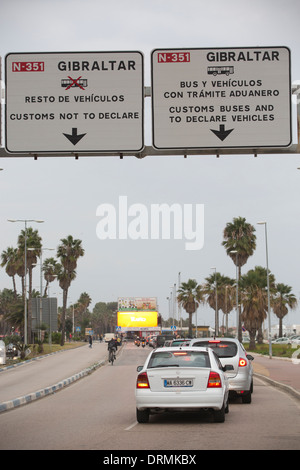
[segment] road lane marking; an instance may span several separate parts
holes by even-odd
[[[136,422],[129,426],[130,427],[125,428],[125,431],[129,431],[130,430],[138,424],[137,420]]]

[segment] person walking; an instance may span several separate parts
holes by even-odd
[[[92,337],[93,336],[89,335],[89,347],[92,348]]]

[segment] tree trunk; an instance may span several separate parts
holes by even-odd
[[[237,331],[239,341],[242,342],[242,323],[241,314],[240,295],[240,288],[238,291],[238,333]],[[241,274],[241,266],[238,266],[238,283],[240,282]]]
[[[189,331],[189,338],[192,338],[192,315],[194,314],[190,313],[189,314],[189,319],[188,317],[189,323],[188,327]]]
[[[279,317],[279,338],[283,337],[283,318],[281,317]]]
[[[258,330],[257,341],[258,344],[263,344],[263,337],[262,324]]]
[[[65,323],[66,309],[68,292],[68,288],[64,289],[63,290],[63,306],[61,322],[61,327],[62,325],[61,332],[61,346],[63,346],[65,341]],[[50,333],[51,335],[51,330]]]
[[[17,298],[17,292],[16,285],[15,276],[12,276],[13,283],[13,287],[14,293],[15,298]]]
[[[256,334],[256,328],[255,330],[254,328],[249,330],[248,329],[250,338],[249,349],[251,350],[255,350],[256,348],[255,338]]]

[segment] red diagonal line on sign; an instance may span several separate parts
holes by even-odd
[[[79,79],[80,81],[81,76],[76,79],[74,79],[69,76],[68,77],[72,82],[66,89],[66,90],[70,89],[73,85],[76,86],[76,85],[83,90],[84,90],[84,86],[83,88],[78,82]]]

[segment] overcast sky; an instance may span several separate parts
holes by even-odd
[[[15,245],[23,225],[9,223],[6,219],[43,219],[45,224],[34,224],[42,237],[44,248],[57,248],[61,238],[71,235],[82,240],[85,256],[78,261],[77,276],[69,291],[69,303],[76,302],[82,292],[88,292],[92,299],[91,310],[97,301],[115,301],[120,296],[157,296],[162,317],[168,318],[168,297],[180,271],[182,282],[194,277],[200,284],[213,272],[212,267],[225,276],[235,277],[235,267],[222,246],[224,225],[240,215],[256,227],[257,249],[242,270],[243,274],[257,265],[266,266],[264,227],[255,224],[261,220],[267,221],[269,250],[269,266],[277,281],[290,285],[298,299],[300,295],[299,262],[300,256],[299,231],[300,158],[296,154],[277,155],[245,155],[180,157],[176,156],[149,156],[143,159],[110,157],[60,158],[6,158],[1,160],[0,186],[1,192],[0,218],[1,222],[0,251]],[[286,46],[291,49],[291,81],[300,80],[299,31],[300,4],[298,0],[215,0],[211,2],[199,0],[107,0],[0,0],[0,54],[2,58],[2,79],[4,79],[4,57],[9,52],[119,51],[140,51],[144,54],[145,70],[145,86],[151,86],[150,65],[151,51],[157,48],[193,48]],[[95,232],[99,219],[96,214],[98,206],[105,203],[118,208],[120,196],[127,196],[128,206],[142,203],[150,212],[151,204],[204,204],[204,247],[197,251],[185,250],[185,240],[100,240]],[[198,323],[214,325],[214,311],[206,306],[198,309]],[[150,98],[146,98],[145,143],[151,146]],[[300,308],[286,317],[285,324],[300,323]],[[2,268],[0,274],[0,289],[13,286]],[[62,297],[59,285],[55,281],[51,287],[51,295],[57,294],[61,305]],[[34,288],[39,289],[39,275],[37,270]],[[234,324],[236,315],[232,312],[229,324]],[[43,259],[56,253],[44,251]]]

